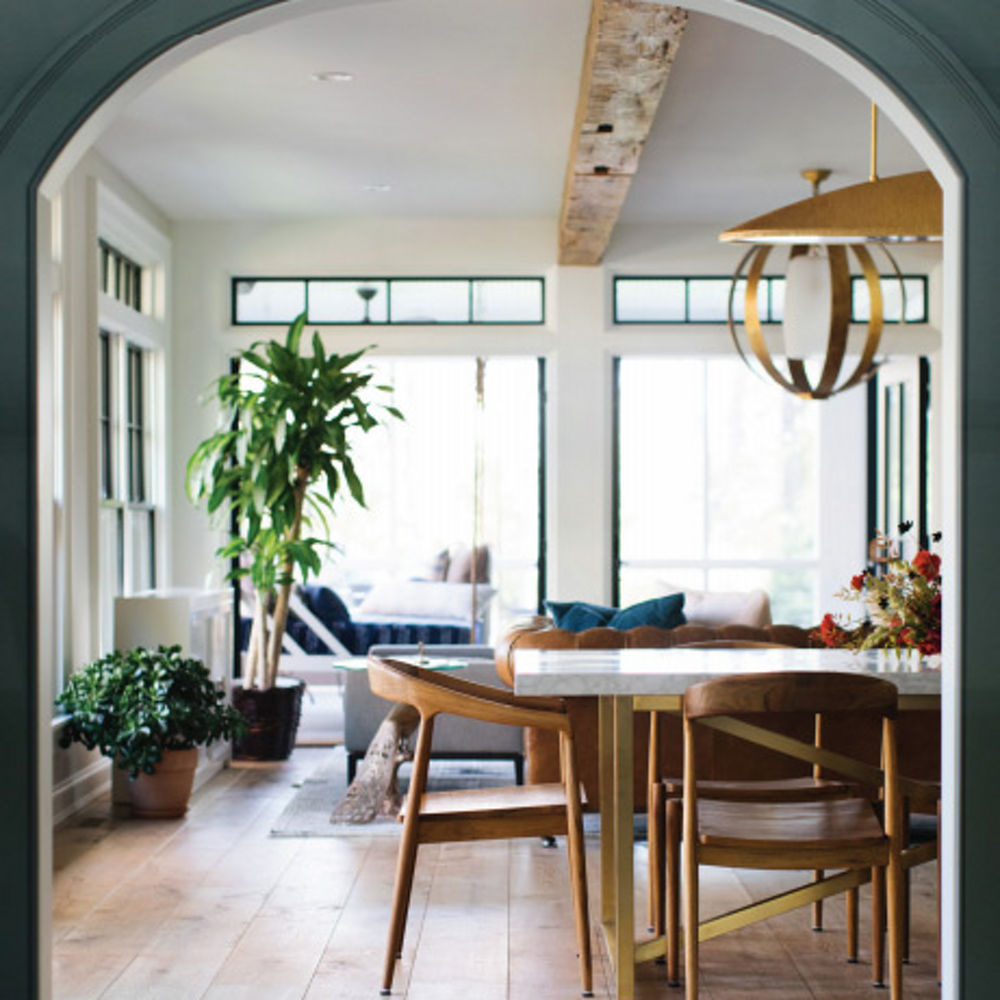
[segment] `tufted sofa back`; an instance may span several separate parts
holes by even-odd
[[[687,624],[671,629],[642,626],[627,630],[598,627],[579,632],[572,632],[558,628],[547,617],[537,616],[511,628],[496,647],[497,672],[501,680],[512,688],[514,683],[514,653],[519,649],[563,649],[666,648],[687,644],[719,640],[764,642],[803,648],[823,645],[810,637],[810,630],[791,625],[770,625],[757,627],[735,624],[716,626]]]

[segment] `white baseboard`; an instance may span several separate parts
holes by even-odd
[[[57,825],[75,813],[83,809],[99,796],[108,792],[111,784],[111,763],[108,759],[101,757],[53,786],[52,791],[52,811],[53,825]]]
[[[52,815],[53,827],[58,825],[85,808],[96,799],[112,790],[112,769],[110,760],[102,757],[52,787]],[[197,789],[221,771],[230,755],[227,748],[227,753],[217,759],[206,759],[203,751],[195,774],[193,790]],[[128,799],[126,779],[123,772],[119,772],[122,777],[114,800],[127,803]]]

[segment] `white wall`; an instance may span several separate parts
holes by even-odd
[[[525,354],[546,356],[549,363],[549,595],[607,601],[610,593],[611,458],[611,358],[617,354],[729,355],[733,349],[725,326],[615,328],[611,322],[611,276],[616,273],[731,274],[743,251],[717,243],[716,233],[696,228],[667,230],[651,226],[620,227],[602,267],[562,269],[555,264],[556,228],[547,220],[329,220],[278,225],[176,222],[173,231],[175,248],[172,464],[180,470],[197,441],[212,429],[212,413],[194,402],[213,377],[225,370],[229,352],[279,330],[275,328],[234,328],[229,325],[231,276],[542,274],[547,278],[547,322],[545,328],[491,327],[319,328],[326,341],[344,350],[378,341],[378,352],[389,354]],[[832,594],[861,566],[865,551],[864,389],[857,389],[823,406],[824,496],[820,517],[826,554],[820,587]],[[178,478],[171,496],[174,532],[171,560],[176,584],[197,585],[218,580],[221,568],[211,554],[218,541],[202,513],[188,506]],[[933,329],[888,330],[884,343],[905,353],[928,352],[938,343]],[[898,256],[903,270],[927,272],[935,250],[903,248]]]

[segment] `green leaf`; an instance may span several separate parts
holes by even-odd
[[[345,454],[341,461],[341,466],[345,480],[346,480],[352,497],[359,505],[365,506],[364,493],[362,484],[355,471],[353,463]]]
[[[289,352],[297,355],[299,350],[299,345],[306,320],[306,313],[304,312],[297,316],[293,321],[288,330],[286,341],[286,346]]]

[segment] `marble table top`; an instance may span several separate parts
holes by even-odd
[[[729,674],[800,670],[813,671],[831,670],[876,674],[894,682],[902,695],[939,695],[941,691],[939,662],[915,657],[898,657],[891,651],[870,650],[858,653],[837,649],[696,649],[678,647],[665,649],[528,649],[514,651],[515,693],[527,695],[586,696],[601,695],[681,695],[690,684]]]

